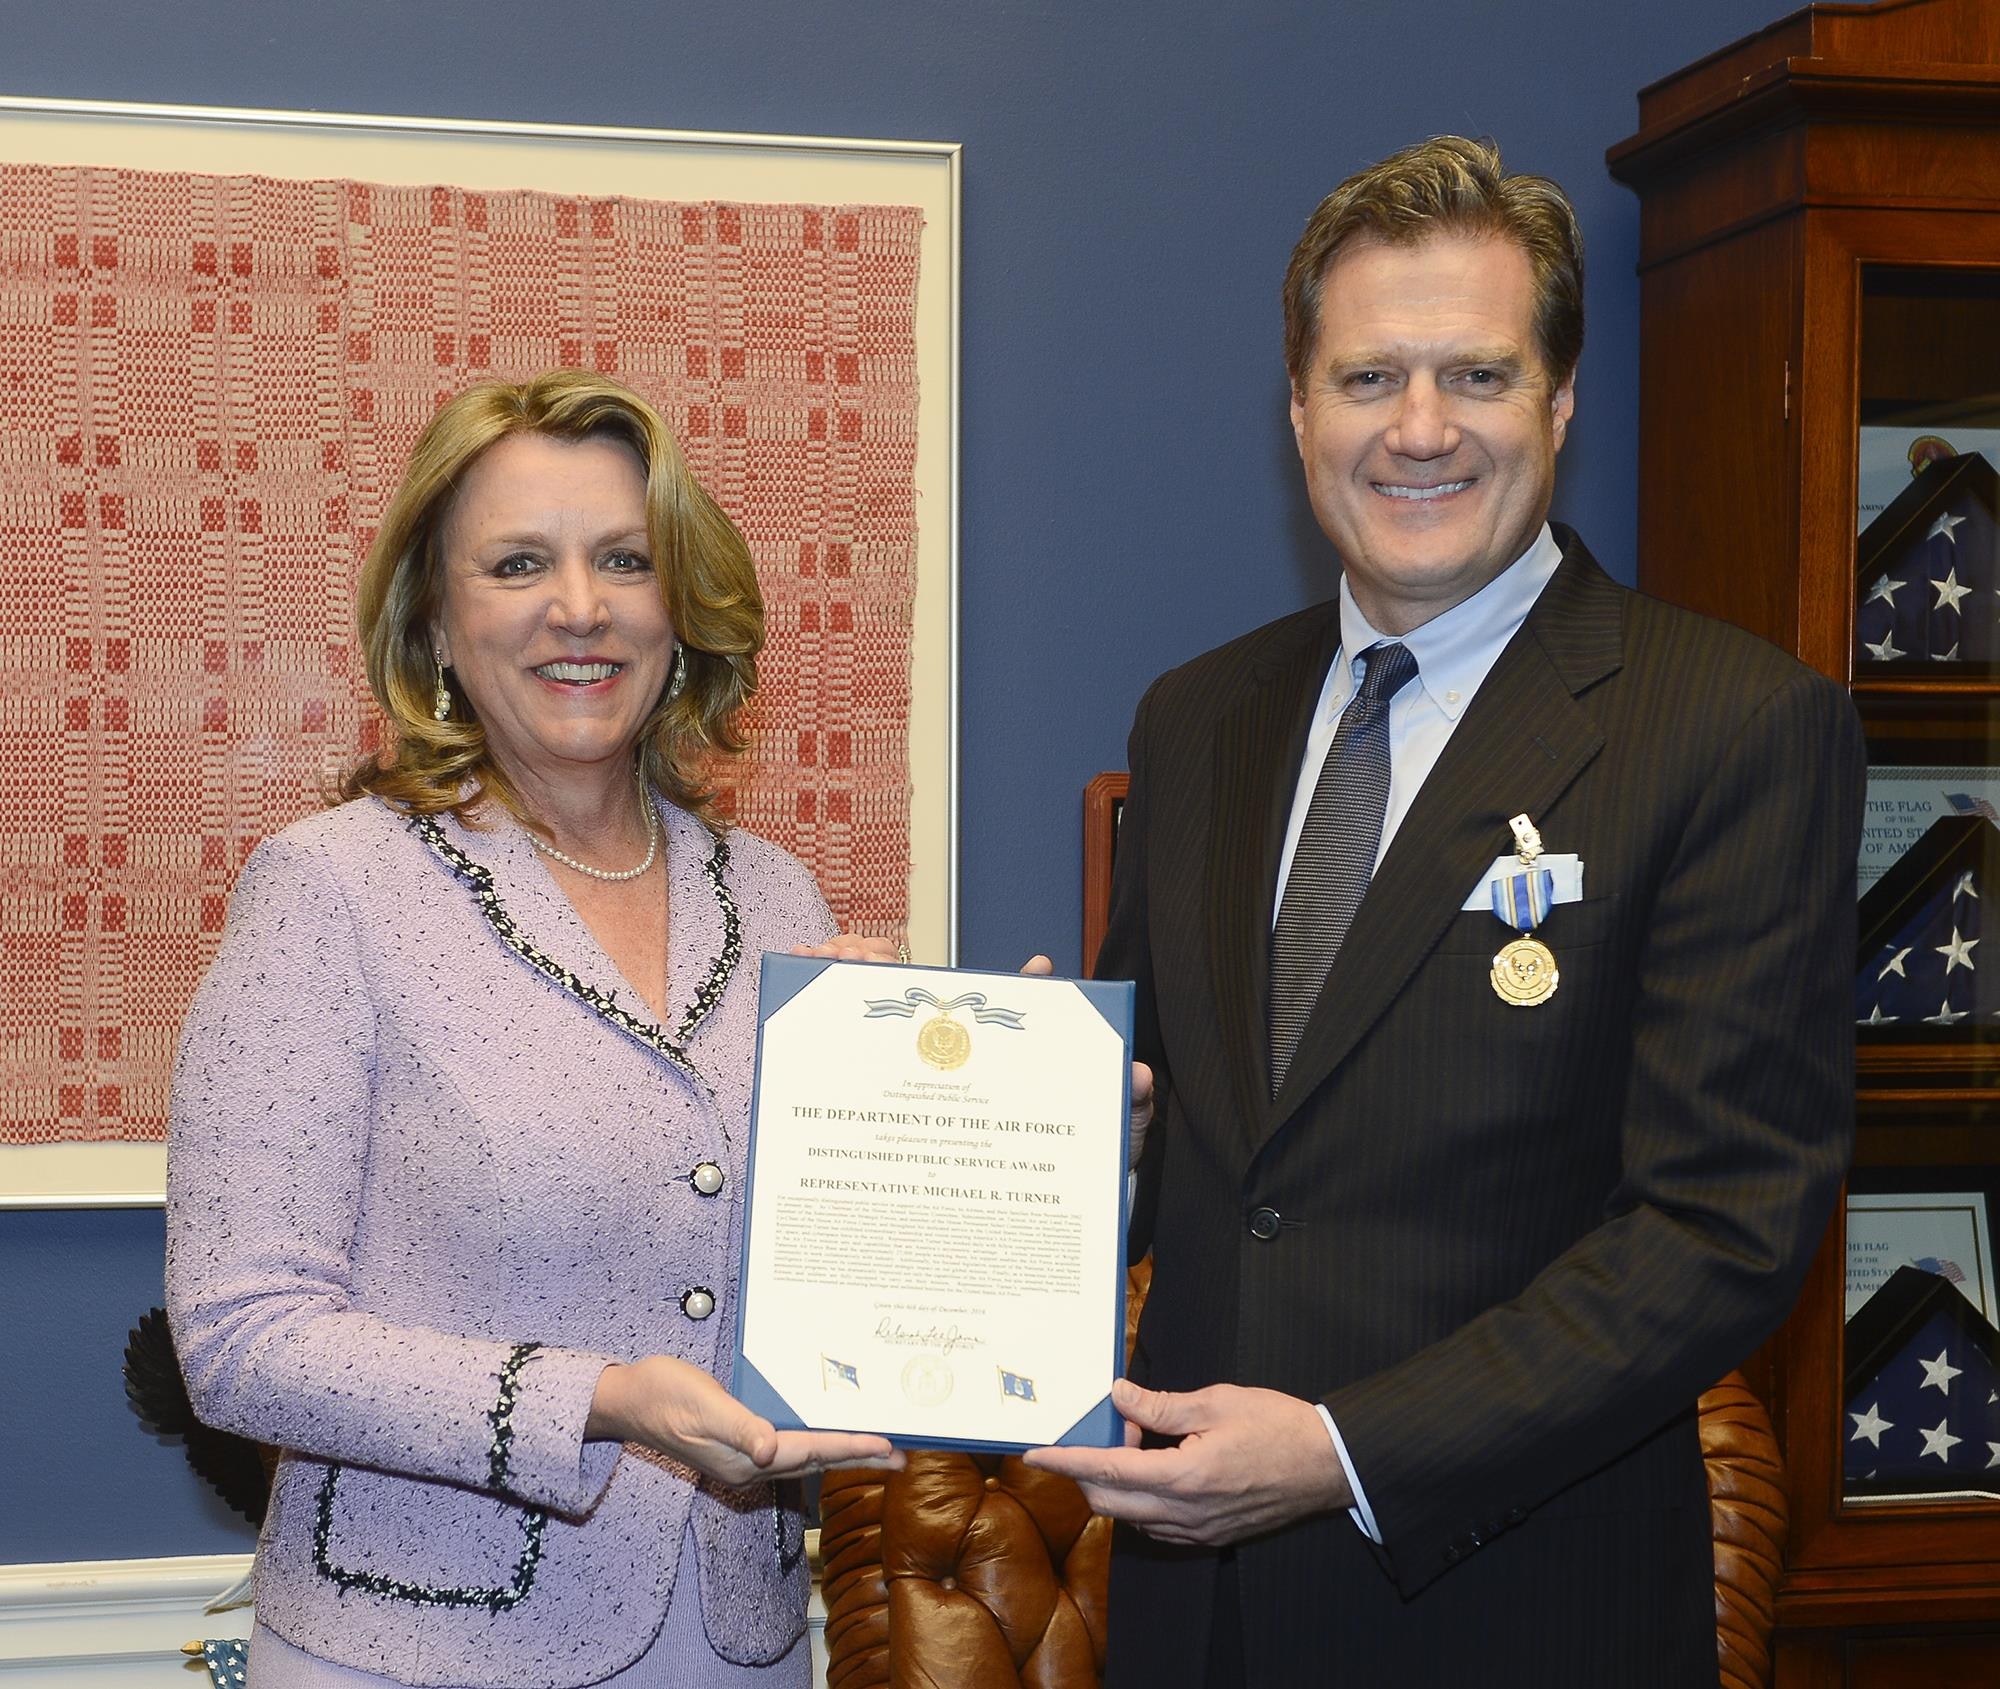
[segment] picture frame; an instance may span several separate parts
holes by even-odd
[[[130,170],[436,186],[471,192],[529,192],[672,201],[915,207],[923,220],[915,293],[917,402],[914,449],[916,552],[909,700],[910,871],[907,938],[913,955],[949,964],[957,961],[958,845],[958,459],[961,149],[956,142],[785,136],[459,120],[455,119],[0,97],[0,160],[8,164],[97,166]],[[164,1145],[150,1142],[56,1142],[0,1146],[0,1207],[147,1206],[164,1200]],[[50,875],[38,862],[7,862],[0,852],[0,885]]]

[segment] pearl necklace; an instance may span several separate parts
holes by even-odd
[[[648,839],[648,849],[642,862],[635,867],[624,871],[604,870],[585,864],[544,840],[531,830],[528,834],[531,844],[546,856],[583,875],[605,882],[623,882],[633,880],[645,874],[655,862],[659,837],[659,825],[657,811],[641,790],[641,806]]]

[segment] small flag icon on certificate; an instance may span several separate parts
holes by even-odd
[[[1003,1397],[1034,1403],[1036,1397],[1033,1379],[999,1368],[1000,1383]]]
[[[853,1365],[832,1359],[822,1354],[823,1390],[838,1387],[860,1389],[857,1369]]]

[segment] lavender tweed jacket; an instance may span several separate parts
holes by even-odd
[[[256,1560],[259,1621],[314,1655],[423,1684],[578,1685],[609,1675],[643,1654],[673,1600],[696,1600],[715,1651],[745,1665],[777,1658],[803,1630],[806,1582],[800,1514],[768,1486],[725,1492],[659,1456],[582,1437],[595,1381],[606,1362],[669,1353],[726,1378],[731,1351],[760,951],[822,940],[833,926],[807,870],[778,848],[738,831],[721,848],[695,819],[663,803],[671,889],[669,981],[675,1024],[661,1029],[615,971],[516,825],[475,832],[446,817],[419,825],[366,798],[302,821],[258,847],[240,877],[220,951],[187,1019],[174,1076],[168,1185],[167,1301],[190,1391],[204,1420],[285,1448]],[[674,1588],[678,1551],[692,1521],[700,1590]],[[704,1162],[723,1170],[721,1190],[704,1195],[690,1176]]]

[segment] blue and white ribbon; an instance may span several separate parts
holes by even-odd
[[[1013,1029],[1022,1029],[1024,1011],[988,1006],[985,994],[976,992],[965,993],[948,1000],[941,1000],[923,987],[915,987],[907,989],[901,999],[866,1000],[866,1018],[889,1016],[912,1018],[918,1005],[927,1005],[943,1013],[970,1006],[975,1021],[984,1024],[996,1024]]]
[[[1531,933],[1548,914],[1554,899],[1554,875],[1550,869],[1531,869],[1490,881],[1493,910],[1496,916],[1523,934]]]

